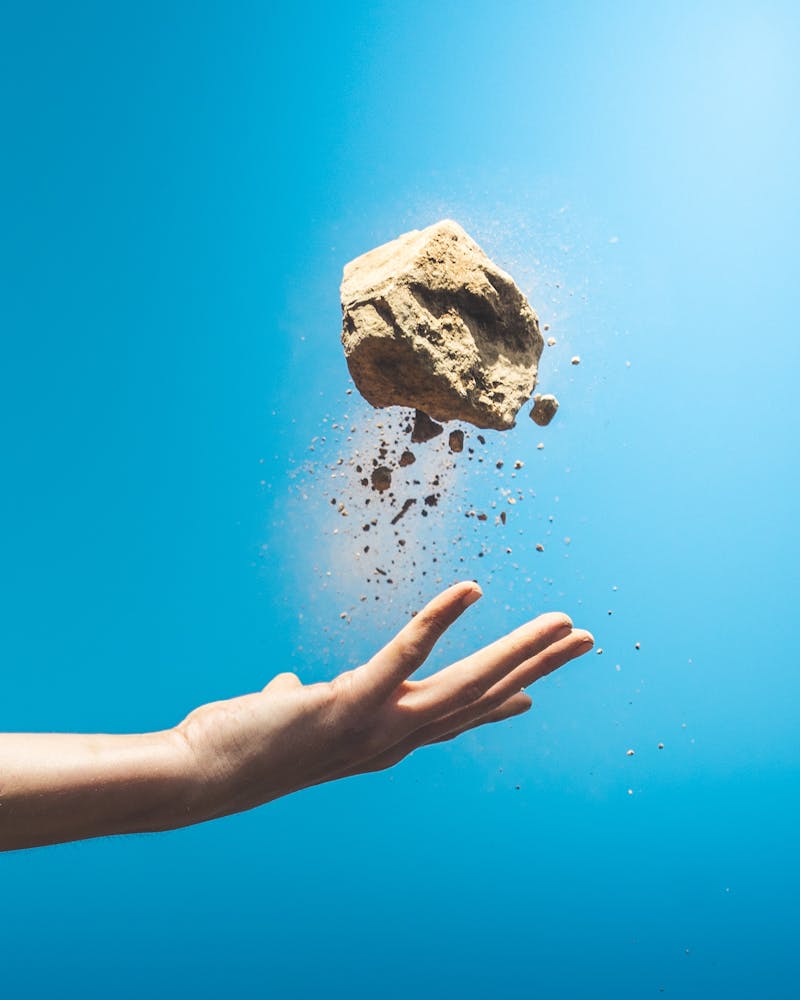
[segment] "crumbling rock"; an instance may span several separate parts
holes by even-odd
[[[440,421],[460,419],[479,427],[506,430],[514,425],[516,414],[533,390],[543,343],[536,315],[509,275],[496,266],[456,222],[445,220],[422,230],[414,230],[351,261],[345,268],[341,291],[343,315],[342,341],[351,375],[364,398],[375,407],[398,405],[413,407]]]
[[[554,395],[540,395],[538,394],[534,396],[534,406],[530,413],[530,417],[534,422],[540,426],[546,426],[551,422],[559,407],[559,403],[557,399]]]

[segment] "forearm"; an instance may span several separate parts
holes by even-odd
[[[0,850],[11,850],[108,835],[170,829],[190,824],[204,818],[196,813],[197,781],[191,753],[176,729],[163,732],[129,735],[37,734],[0,734]]]

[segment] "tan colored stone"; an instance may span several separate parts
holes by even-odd
[[[345,268],[341,291],[343,314],[342,341],[351,375],[362,396],[375,407],[398,405],[417,408],[438,421],[460,419],[479,427],[504,430],[514,426],[516,414],[533,390],[543,343],[536,315],[509,275],[496,266],[456,222],[446,220],[422,230],[414,230],[351,261]]]

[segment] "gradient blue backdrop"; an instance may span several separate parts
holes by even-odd
[[[549,484],[576,539],[569,559],[550,562],[562,605],[607,648],[542,686],[533,715],[453,746],[417,754],[393,772],[313,790],[239,817],[168,835],[96,841],[0,858],[2,995],[10,997],[650,997],[788,997],[797,989],[797,658],[793,648],[797,586],[798,124],[800,18],[793,3],[404,3],[12,3],[0,6],[0,273],[3,577],[1,730],[139,731],[170,726],[203,701],[253,690],[287,665],[311,680],[336,668],[313,654],[337,608],[315,599],[314,532],[284,516],[292,471],[347,384],[338,339],[341,265],[376,243],[447,213],[466,220],[510,267],[528,254],[588,296],[563,336],[585,363],[551,384],[573,398],[551,440],[562,448]],[[461,650],[539,610],[516,589],[513,615],[495,593],[452,640]],[[386,635],[363,614],[345,658],[363,655]]]

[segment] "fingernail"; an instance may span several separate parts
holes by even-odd
[[[475,588],[467,592],[462,599],[462,607],[465,609],[478,601],[483,595],[481,590],[476,584]]]

